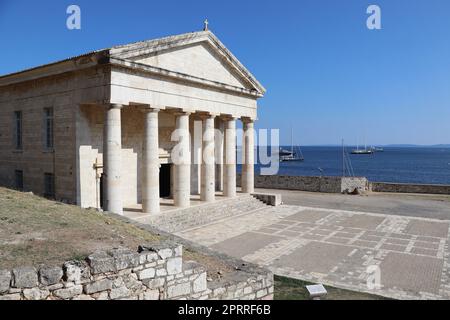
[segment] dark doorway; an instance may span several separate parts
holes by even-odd
[[[171,183],[171,164],[162,164],[160,170],[160,197],[163,198],[167,198],[171,196],[171,187],[170,189]]]

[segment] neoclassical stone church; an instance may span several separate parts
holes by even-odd
[[[0,77],[0,185],[27,191],[86,207],[102,208],[121,215],[125,206],[142,205],[143,213],[159,213],[161,198],[171,199],[174,207],[189,207],[192,195],[199,195],[201,201],[210,202],[218,195],[229,197],[236,197],[236,121],[243,121],[243,137],[242,193],[253,193],[254,141],[253,124],[257,116],[257,100],[264,95],[265,89],[206,26],[203,31],[183,34],[95,51],[68,59]],[[175,145],[184,160],[174,162],[173,153]],[[177,129],[191,134],[174,137],[173,132]],[[212,130],[225,133],[210,138]]]

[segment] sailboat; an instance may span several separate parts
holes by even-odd
[[[359,144],[357,144],[357,149],[352,150],[351,153],[351,154],[358,155],[365,155],[369,154],[369,155],[374,153],[374,152],[373,148],[367,148],[367,144],[366,143],[364,149],[360,149],[359,146]]]
[[[304,158],[301,150],[298,146],[294,148],[293,141],[293,129],[291,126],[291,150],[288,150],[280,148],[279,155],[280,162],[295,161],[304,161]]]

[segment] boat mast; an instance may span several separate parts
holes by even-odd
[[[291,149],[292,155],[294,154],[293,139],[293,127],[291,124]]]
[[[345,152],[344,143],[344,139],[342,139],[342,177],[345,177]]]

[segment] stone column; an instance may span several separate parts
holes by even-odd
[[[221,118],[217,117],[216,119],[215,142],[215,156],[216,162],[215,169],[216,191],[223,191],[223,174],[224,146],[224,122]]]
[[[177,142],[172,152],[172,159],[174,166],[174,186],[173,191],[174,205],[178,207],[189,207],[190,203],[190,175],[191,165],[189,123],[189,113],[184,112],[176,114],[176,130],[172,137]]]
[[[144,133],[142,157],[142,178],[141,182],[142,198],[142,209],[144,213],[159,213],[160,209],[159,177],[160,166],[159,157],[159,132],[158,117],[159,109],[147,108],[143,110],[144,112]]]
[[[224,163],[224,167],[223,190],[224,196],[228,197],[232,197],[236,196],[236,118],[225,119],[225,142]]]
[[[105,210],[114,213],[122,215],[123,213],[123,205],[121,185],[121,168],[122,164],[121,157],[121,113],[122,105],[111,104],[106,106],[104,126],[103,151],[103,159],[105,182]]]
[[[202,154],[201,179],[201,188],[200,197],[202,201],[211,202],[215,200],[215,155],[214,144],[215,140],[214,133],[214,123],[215,115],[208,115],[203,117]]]
[[[242,180],[241,184],[243,193],[254,193],[254,124],[252,119],[246,118],[242,118],[243,126],[243,154],[244,162],[242,166]]]

